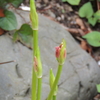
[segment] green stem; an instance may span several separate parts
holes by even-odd
[[[59,80],[61,73],[62,69],[62,65],[59,65],[58,68],[57,72],[54,83],[48,96],[47,100],[51,100],[55,90]]]
[[[31,100],[36,100],[36,96],[37,84],[37,78],[36,74],[34,70],[34,69],[33,67],[32,80],[32,96]],[[33,30],[33,59],[34,57],[36,54],[36,53],[38,46],[38,30]]]
[[[56,100],[56,95],[53,95],[53,100]]]
[[[32,95],[31,100],[36,100],[36,92],[37,86],[36,88],[37,79],[36,75],[34,70],[33,69],[32,78]]]
[[[42,82],[42,78],[38,78],[38,82],[37,95],[37,100],[41,100],[41,94]]]
[[[36,56],[36,52],[38,48],[38,30],[33,30],[33,46],[34,56]]]

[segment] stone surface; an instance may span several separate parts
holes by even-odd
[[[97,64],[92,57],[80,48],[80,47],[68,32],[62,28],[63,27],[54,22],[48,19],[41,15],[39,15],[39,20],[40,24],[39,31],[39,44],[41,52],[41,56],[43,65],[43,86],[42,84],[43,91],[42,96],[42,100],[46,99],[50,89],[48,83],[49,79],[48,78],[49,69],[52,68],[54,72],[55,73],[56,73],[57,67],[57,62],[54,54],[55,50],[55,46],[59,45],[63,38],[67,41],[67,58],[63,68],[63,71],[58,85],[59,87],[59,91],[57,95],[57,100],[88,100],[96,93],[96,89],[95,85],[100,82],[99,77],[100,79],[100,69]],[[0,100],[31,100],[30,97],[31,83],[32,63],[32,51],[28,49],[28,48],[19,43],[13,43],[11,39],[6,35],[2,35],[4,36],[0,36],[0,62],[8,61],[12,60],[16,60],[16,62],[0,65]],[[17,13],[14,11],[16,14],[18,22],[18,29],[22,23],[28,23],[29,21],[29,12],[21,11],[17,11]]]

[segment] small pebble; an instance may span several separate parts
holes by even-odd
[[[61,18],[63,21],[64,19],[64,15],[62,13]]]
[[[67,18],[70,22],[71,18],[70,17]]]
[[[41,4],[40,3],[36,3],[36,7],[39,8],[41,8]]]
[[[35,2],[39,3],[43,1],[42,0],[38,0]]]
[[[45,2],[43,3],[48,3],[48,0],[42,0]]]
[[[99,59],[98,64],[100,67],[100,61]]]
[[[57,17],[57,20],[60,21],[61,21],[61,17]]]

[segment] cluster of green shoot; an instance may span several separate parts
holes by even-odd
[[[40,56],[40,52],[38,44],[38,16],[37,14],[34,0],[30,0],[30,19],[32,24],[33,34],[33,68],[32,72],[33,70],[32,77],[32,95],[31,100],[41,100],[42,84],[42,65]],[[47,98],[47,100],[56,100],[57,90],[58,92],[58,86],[57,88],[58,83],[62,70],[62,68],[66,58],[66,45],[65,40],[63,40],[60,45],[56,47],[55,53],[56,59],[57,57],[58,64],[57,73],[55,77],[51,68],[50,72],[50,76],[49,80],[50,86],[50,92]]]

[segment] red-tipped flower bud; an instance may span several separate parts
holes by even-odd
[[[63,41],[60,45],[56,47],[56,52],[55,53],[58,63],[62,65],[64,62],[66,58],[66,44],[64,39]]]

